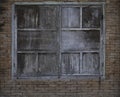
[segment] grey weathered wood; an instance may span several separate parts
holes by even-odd
[[[62,27],[65,28],[73,27],[74,28],[79,28],[80,26],[80,8],[78,7],[63,7],[62,10]]]
[[[95,52],[100,52],[100,50],[69,50],[65,51],[61,51],[61,53],[75,53],[88,52],[92,52],[90,53]]]
[[[100,42],[100,32],[98,31],[93,31],[95,30],[91,31],[62,31],[62,49],[63,51],[74,50],[98,50],[100,45],[99,46]]]
[[[38,70],[39,75],[37,76],[48,75],[58,75],[58,69],[57,71],[58,66],[56,60],[56,54],[39,54],[38,67],[39,72]]]
[[[46,7],[48,6],[43,6],[41,7],[40,5],[39,10],[39,28],[42,29],[56,29],[57,17],[56,12],[57,14],[56,10],[58,9],[54,6]]]
[[[83,52],[80,52],[80,58],[79,56],[80,64],[80,69],[79,73],[81,74],[83,73],[81,73],[82,71],[83,58]]]
[[[16,21],[15,17],[16,19],[15,12],[15,5],[12,5],[12,79],[16,78],[15,77],[16,72],[17,74],[17,69],[16,58],[15,45],[15,38],[16,26],[15,27],[16,24],[15,19]]]
[[[105,60],[105,54],[106,56],[105,51],[105,36],[106,38],[105,29],[106,25],[105,24],[105,20],[106,22],[105,17],[105,5],[104,4],[102,5],[103,9],[102,7],[103,15],[103,24],[101,25],[103,25],[101,29],[103,32],[103,36],[100,37],[103,37],[103,44],[100,45],[104,45],[103,46],[102,50],[103,49],[101,53],[103,53],[103,56],[100,56],[103,58],[99,60],[102,61],[103,65],[102,63],[101,71],[100,71],[102,75],[101,79],[102,78],[105,78],[105,69],[106,71],[105,66],[106,68],[105,63],[106,63]]]
[[[81,25],[85,28],[87,28],[92,27],[90,28],[94,27],[93,28],[97,27],[95,28],[100,28],[100,20],[102,17],[102,12],[101,11],[102,7],[96,7],[92,6],[94,7],[90,6],[83,7],[83,11],[82,9],[83,15],[83,20],[82,24],[84,25]]]
[[[15,44],[14,49],[14,57],[15,55],[14,60],[14,72],[15,70],[14,75],[16,78],[18,75],[18,71],[16,70],[18,70],[17,66],[18,68],[17,63],[17,14],[14,8],[14,13],[15,11],[14,16],[14,26],[15,24],[14,28],[15,26],[14,31],[14,46]]]
[[[97,53],[83,53],[83,58],[82,71],[81,73],[86,74],[99,74],[99,68],[100,70],[99,66],[100,68],[99,58],[99,54]]]
[[[65,75],[99,75],[100,72],[100,75],[103,75],[103,68],[105,67],[102,65],[101,64],[104,64],[105,61],[105,59],[104,59],[104,48],[105,46],[103,45],[104,44],[104,39],[105,39],[104,32],[105,31],[104,27],[102,26],[102,29],[101,26],[98,25],[97,27],[96,24],[93,23],[93,26],[91,27],[87,26],[88,28],[79,28],[82,27],[82,22],[81,22],[83,15],[81,18],[79,17],[79,22],[78,21],[76,22],[76,17],[78,16],[78,13],[80,17],[82,13],[83,10],[80,10],[81,6],[85,8],[85,7],[89,7],[89,5],[90,3],[53,3],[53,6],[52,3],[46,3],[46,2],[40,3],[39,1],[38,3],[33,3],[34,5],[32,6],[31,8],[30,5],[33,5],[29,3],[26,2],[25,3],[16,3],[16,5],[19,5],[21,4],[26,6],[25,10],[25,17],[27,17],[28,21],[30,18],[34,18],[31,20],[29,22],[35,22],[31,24],[28,24],[28,22],[25,23],[25,25],[22,27],[17,28],[17,26],[13,27],[13,29],[15,29],[15,43],[13,45],[15,45],[14,51],[15,50],[14,56],[15,57],[15,60],[13,59],[13,61],[15,61],[15,65],[16,67],[13,66],[13,68],[17,68],[15,69],[17,73],[22,74],[22,77],[27,77],[28,76],[30,77],[34,76],[42,76],[43,75],[47,76],[48,75],[57,75],[58,73],[57,71],[59,67],[59,69],[62,69],[63,72],[63,69],[65,69],[65,68],[60,68],[60,66],[58,66],[58,64],[63,66],[63,64],[61,64],[61,58],[63,60],[64,59],[64,63],[69,67],[68,63],[70,63],[70,71],[66,69],[66,72],[68,72],[68,73],[65,73]],[[24,64],[32,63],[35,64],[35,59],[37,60],[37,63],[39,63],[36,68],[38,69],[36,71],[39,72],[39,73],[32,72],[32,73],[29,72],[29,73],[24,74],[22,73],[24,69],[23,70],[16,66],[23,66],[24,67],[25,65],[23,65]],[[61,28],[61,20],[62,18],[60,18],[61,16],[61,9],[58,11],[58,7],[54,6],[54,4],[58,4],[60,8],[68,8],[67,11],[69,15],[68,16],[68,21],[66,22],[67,26],[65,28]],[[90,73],[86,73],[86,71],[84,72],[84,69],[81,69],[83,65],[85,69],[87,70],[88,67],[86,67],[88,65],[88,63],[91,63],[93,67],[95,67],[93,70],[91,67],[87,72],[90,72]],[[92,6],[92,9],[94,9],[98,7],[101,8],[98,6],[97,5],[100,5],[104,3],[92,3],[92,5],[95,5],[94,7]],[[94,64],[99,64],[100,67],[99,67],[100,71],[98,72],[98,69],[97,70]],[[85,44],[85,49],[84,48],[80,48],[79,46],[83,45],[81,43]],[[34,56],[34,58],[30,57],[30,55],[35,55],[40,57],[36,57]],[[30,58],[31,59],[31,62],[24,61]],[[42,66],[44,69],[42,69],[42,72],[39,72],[39,71],[41,71],[41,68],[38,67]],[[23,57],[19,57],[17,58],[17,53],[18,53],[18,56],[23,55]],[[26,44],[29,48],[32,48],[32,49],[26,49]],[[49,4],[49,5],[41,6],[42,4]],[[42,34],[36,34],[38,32],[43,32]],[[20,44],[20,45],[18,45],[18,51],[17,51],[17,43]],[[53,67],[55,67],[55,68],[51,68],[51,67],[49,67],[52,64]],[[17,23],[17,20],[15,20],[16,26],[18,23]],[[73,42],[73,46],[68,45],[71,44]],[[70,47],[70,49],[66,49],[66,47]],[[23,64],[21,63],[22,61],[19,60],[24,60],[23,62]],[[78,68],[75,68],[75,70],[73,70],[74,67],[78,67]],[[64,44],[65,43],[64,40],[67,41],[66,44]],[[35,7],[35,9],[32,9],[32,7]],[[39,19],[43,18],[43,21]],[[20,40],[20,43],[19,43],[19,41],[17,42],[17,40]],[[22,64],[22,65],[18,65],[18,63]],[[26,34],[29,33],[29,35],[27,36]],[[29,9],[29,11],[26,11],[27,9]],[[33,13],[36,13],[34,15],[32,15]],[[88,62],[87,62],[86,58],[88,59]],[[46,65],[41,65],[42,63]],[[26,6],[26,5],[29,5],[29,7]],[[72,38],[75,42],[72,41]],[[17,62],[17,59],[18,59],[19,62]],[[63,73],[62,75],[64,75],[64,73],[62,72],[61,73]],[[58,16],[58,12],[60,12]],[[55,33],[59,33],[59,34],[55,34]],[[24,45],[20,47],[20,45]],[[21,22],[23,25],[24,23]],[[31,69],[28,70],[32,71]],[[79,9],[79,12],[78,12],[78,9]],[[30,14],[27,16],[27,14]],[[59,22],[59,25],[58,25],[58,22]],[[105,23],[102,23],[102,25]],[[51,42],[52,42],[52,45],[51,45]],[[37,44],[40,44],[40,45],[37,45]],[[64,56],[64,54],[67,54]],[[51,60],[54,60],[51,62]],[[99,61],[100,61],[100,64],[99,64]],[[66,4],[68,4],[67,6]],[[41,15],[41,13],[43,14]],[[46,16],[45,18],[44,16]],[[17,19],[17,17],[15,19]],[[67,19],[65,19],[66,21]],[[44,23],[43,21],[45,21]],[[63,25],[62,27],[64,27]],[[70,30],[72,30],[71,32]],[[92,32],[91,30],[93,30]],[[31,32],[30,34],[29,32]],[[17,33],[19,34],[17,35]],[[53,35],[52,33],[54,33]],[[64,34],[66,34],[65,36]],[[53,37],[55,37],[54,39]],[[24,43],[22,41],[24,41]],[[102,47],[101,45],[103,45]],[[56,48],[55,50],[54,48]],[[43,51],[41,51],[42,49]],[[47,52],[46,50],[48,50]],[[52,52],[51,50],[53,50]],[[99,55],[98,53],[100,53]],[[56,63],[55,65],[54,63]],[[83,64],[85,64],[85,66]],[[47,67],[49,67],[49,69]],[[19,73],[20,71],[21,73]],[[23,9],[20,9],[23,10]],[[43,11],[44,8],[44,11]],[[100,12],[101,13],[102,11]],[[31,43],[30,43],[31,40]],[[59,61],[59,62],[56,62]],[[66,12],[65,13],[66,14]],[[62,54],[62,56],[61,55]],[[63,63],[63,61],[62,62]],[[78,64],[79,63],[79,65]],[[81,65],[82,64],[82,66]]]
[[[104,52],[102,53],[100,53],[100,73],[104,79],[105,77],[105,5],[102,5],[103,16],[102,17],[100,21],[100,25],[101,29],[100,34],[101,34],[100,43],[101,47],[100,45],[100,52]]]
[[[18,63],[18,74],[21,76],[28,74],[35,75],[38,69],[38,56],[35,54],[18,54],[18,60],[17,58],[18,62],[17,65]]]
[[[61,60],[62,60],[61,47],[61,35],[62,21],[61,19],[62,15],[62,7],[58,6],[58,15],[57,13],[58,17],[58,35],[57,33],[58,37],[57,35],[58,48],[57,51],[58,49],[57,55],[59,56],[57,56],[58,70],[58,78],[60,78],[62,73],[62,65],[60,64],[62,64]]]
[[[29,31],[21,31],[19,32],[18,33],[18,50],[55,50],[57,48],[56,45],[56,32],[48,31],[47,30],[44,34],[44,31],[35,32],[37,31],[33,32]]]
[[[82,17],[83,19],[82,14],[82,5],[80,8],[80,28],[82,28]]]
[[[32,50],[34,51],[30,50],[31,51],[27,50],[25,51],[17,51],[17,53],[30,53],[28,54],[33,53],[49,53],[47,54],[52,53],[50,54],[55,53],[58,51],[38,51]]]
[[[50,5],[63,5],[61,6],[66,5],[64,6],[68,5],[70,6],[71,5],[76,5],[74,6],[79,5],[77,6],[86,5],[101,5],[105,4],[105,0],[101,0],[100,2],[57,2],[53,1],[41,2],[15,2],[15,5],[45,5],[43,4]]]
[[[79,67],[80,69],[79,64],[80,64],[79,59],[80,55],[78,54],[62,54],[62,74],[79,74],[79,70],[80,72]]]
[[[37,28],[38,26],[38,6],[17,6],[17,14],[18,20],[17,18],[18,24],[18,28]]]
[[[23,31],[56,31],[56,29],[46,29],[34,28],[20,28],[19,30],[19,28],[16,30]]]
[[[62,28],[62,30],[76,30],[74,31],[80,30],[78,31],[83,30],[102,30],[99,28]]]

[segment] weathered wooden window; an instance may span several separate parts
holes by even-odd
[[[104,25],[103,16],[103,5],[101,4],[64,4],[60,3],[56,4],[44,4],[40,3],[32,4],[18,4],[14,5],[13,10],[14,10],[13,15],[13,77],[18,78],[29,78],[33,77],[40,78],[47,78],[55,77],[60,78],[69,76],[70,77],[81,77],[82,75],[97,76],[103,76],[104,74],[104,30],[103,23]]]

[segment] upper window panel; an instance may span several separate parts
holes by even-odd
[[[62,27],[65,28],[79,28],[80,26],[80,8],[78,7],[63,7],[62,10]]]
[[[39,28],[42,29],[56,29],[57,17],[57,9],[54,5],[54,7],[52,6],[48,7],[50,6],[46,7],[48,6],[44,7],[40,7],[39,12],[39,20],[37,21],[39,21],[38,25],[39,23]]]
[[[38,6],[17,6],[17,27],[20,28],[36,28],[38,25],[38,10],[39,12]]]
[[[43,7],[39,6],[31,6],[27,5],[29,6],[17,6],[17,17],[18,15],[17,20],[17,24],[18,28],[32,28],[47,29],[56,29],[57,13],[56,15],[57,11],[57,10],[55,6],[54,7],[52,6],[48,7],[50,6],[41,6]]]
[[[82,14],[83,19],[82,20],[82,24],[83,28],[99,28],[100,26],[101,21],[102,17],[102,8],[97,6],[98,7],[92,6],[86,6],[88,7],[83,7]]]

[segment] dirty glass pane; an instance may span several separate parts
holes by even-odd
[[[94,31],[90,30],[92,31],[63,31],[62,34],[62,41],[61,39],[62,43],[62,50],[64,51],[79,50],[98,50],[100,46],[100,32],[98,31]]]
[[[78,54],[73,54],[65,53],[63,54],[62,55],[62,74],[79,74],[79,69],[80,69],[79,65],[80,61],[79,58],[80,60],[80,55]]]
[[[101,7],[97,7],[87,6],[88,7],[83,7],[82,15],[83,19],[82,17],[82,24],[84,25],[81,25],[85,28],[99,28],[100,26],[100,22],[102,18],[102,8]]]
[[[55,6],[52,6],[48,7],[39,7],[39,28],[42,29],[56,29],[57,23],[57,8]]]
[[[39,54],[38,59],[39,59],[38,64],[39,62],[38,67],[39,72],[38,70],[39,76],[44,75],[57,75],[58,73],[58,66],[56,56],[56,54],[49,54],[45,53],[47,54],[43,53],[45,54]]]
[[[39,9],[38,11],[38,6],[32,6],[26,5],[28,6],[17,6],[17,27],[20,28],[36,28],[38,25],[38,15]]]
[[[20,74],[22,76],[36,76],[37,71],[38,67],[37,69],[38,65],[38,60],[37,55],[33,54],[18,54],[17,59],[18,64],[17,69],[18,67],[18,74]]]
[[[17,45],[18,49],[19,50],[56,50],[57,47],[55,46],[57,45],[56,42],[56,32],[52,31],[45,31],[47,32],[43,31],[21,31],[19,32],[18,33],[18,39],[17,37],[18,41],[18,44],[17,42],[18,46]]]
[[[99,74],[99,53],[83,53],[83,59],[82,70],[81,68],[82,72],[80,73],[85,74]]]
[[[80,8],[78,7],[63,7],[62,10],[62,27],[65,28],[73,27],[74,28],[79,28],[80,26]]]

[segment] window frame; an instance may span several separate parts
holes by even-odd
[[[52,77],[52,79],[56,78],[58,79],[58,78],[62,79],[71,78],[69,79],[74,78],[72,79],[79,78],[105,78],[105,3],[103,2],[15,2],[12,6],[12,79],[34,79],[32,78],[37,79],[51,79],[51,78]],[[84,75],[86,74],[80,75],[82,74],[76,75],[70,75],[60,76],[62,75],[58,73],[58,76],[56,77],[52,76],[47,76],[47,77],[42,76],[38,77],[25,77],[27,78],[20,77],[16,77],[15,75],[17,72],[17,48],[16,50],[17,46],[17,26],[15,8],[16,5],[50,5],[71,6],[69,7],[74,6],[79,6],[81,11],[81,6],[86,5],[96,5],[94,6],[98,5],[102,6],[103,18],[102,28],[98,29],[99,30],[101,29],[103,34],[101,34],[100,35],[100,52],[99,50],[100,58],[100,63],[102,66],[102,67],[100,66],[100,75]],[[81,30],[94,30],[98,28],[81,28],[77,30],[83,31]],[[82,16],[80,13],[80,21],[82,17]],[[82,26],[81,21],[80,23],[80,27]],[[59,27],[61,24],[61,20],[60,22],[59,20],[60,24]],[[60,30],[62,30],[61,28],[60,26]],[[60,68],[60,64],[58,64],[59,66]],[[59,16],[60,18],[62,17],[60,16]],[[67,29],[62,29],[65,30]],[[61,54],[60,57],[61,59]],[[99,32],[101,33],[101,31]],[[59,63],[61,63],[60,61]],[[80,55],[81,57],[81,54]]]

